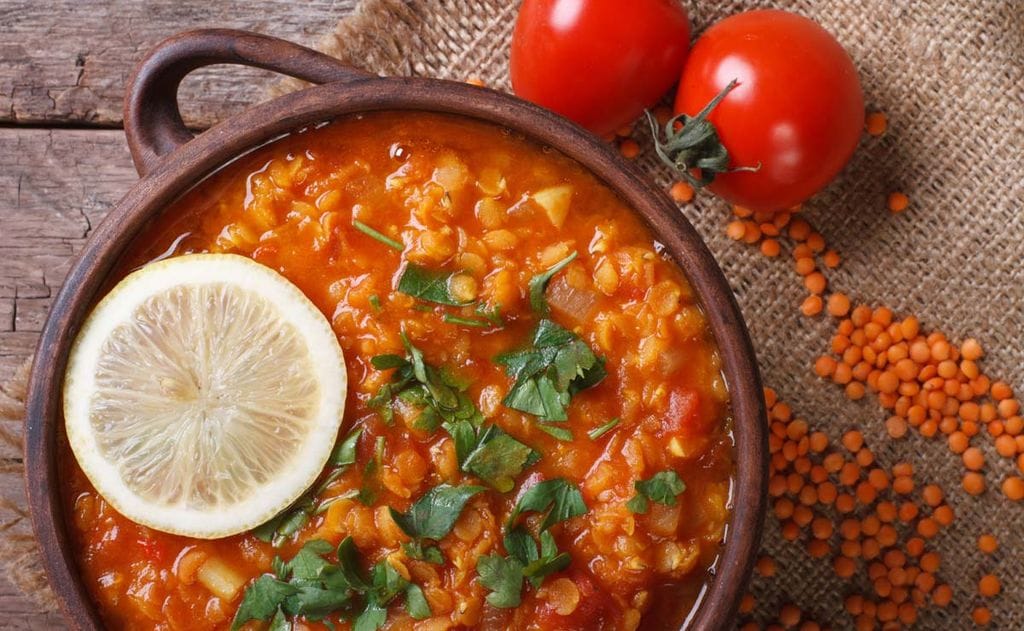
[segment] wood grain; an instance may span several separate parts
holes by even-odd
[[[198,27],[243,28],[311,45],[333,29],[338,20],[351,12],[357,0],[143,0],[108,0],[85,2],[78,0],[0,0],[0,123],[120,125],[124,85],[135,65],[150,47],[175,32]],[[182,89],[183,116],[189,124],[204,128],[260,98],[271,75],[262,71],[217,68],[192,75]]]
[[[111,206],[137,178],[120,130],[58,130],[9,128],[0,130],[0,300],[0,382],[6,381],[31,352],[46,315],[51,298],[62,283],[70,258]]]

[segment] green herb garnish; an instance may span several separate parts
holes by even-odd
[[[466,317],[445,313],[442,317],[443,321],[447,323],[478,328],[503,327],[506,323],[501,315],[499,305],[489,309],[485,303],[478,302],[474,311],[479,317],[475,318]]]
[[[565,569],[570,565],[571,559],[568,553],[558,551],[556,542],[549,531],[543,530],[540,535],[540,551],[532,536],[522,526],[511,529],[505,536],[503,542],[508,554],[507,558],[495,554],[478,559],[477,568],[481,584],[492,592],[486,598],[491,605],[501,608],[517,607],[520,603],[523,580],[528,580],[537,589],[548,575]]]
[[[336,549],[337,563],[324,557],[335,550],[327,541],[311,540],[287,563],[276,557],[272,563],[275,574],[263,574],[247,587],[231,626],[232,631],[236,631],[249,620],[270,621],[270,629],[292,629],[289,618],[303,617],[308,620],[319,621],[330,615],[339,614],[346,618],[356,616],[354,627],[361,630],[374,631],[386,623],[388,603],[403,593],[410,616],[420,619],[431,616],[431,612],[420,587],[404,579],[385,558],[371,569],[369,578],[363,576],[357,548],[348,536]]]
[[[507,492],[513,489],[516,477],[527,467],[533,464],[539,459],[539,455],[531,448],[505,433],[495,425],[490,425],[480,430],[476,437],[465,431],[465,427],[449,429],[455,441],[457,455],[464,453],[465,457],[459,456],[462,470],[478,477],[501,492]]]
[[[451,294],[450,287],[450,280],[459,273],[431,270],[413,263],[407,263],[399,278],[397,290],[401,292],[422,300],[450,306],[465,306],[473,301],[460,301]]]
[[[440,549],[435,546],[424,546],[422,542],[418,541],[403,543],[403,549],[409,558],[439,565],[444,563],[444,557]]]
[[[385,442],[385,436],[377,436],[375,443],[374,456],[365,466],[363,473],[363,483],[356,496],[362,504],[369,506],[374,503],[380,490],[380,481],[378,477],[378,473],[383,465],[383,458],[386,445]]]
[[[646,480],[639,480],[633,483],[637,494],[627,502],[627,506],[633,513],[644,514],[649,510],[650,500],[669,506],[675,506],[677,502],[677,496],[685,491],[686,486],[675,471],[667,470],[658,473]]]
[[[443,321],[447,323],[478,328],[487,328],[494,325],[489,321],[463,317],[445,313],[442,317]]]
[[[615,418],[610,421],[598,427],[592,429],[587,432],[588,437],[592,440],[596,440],[617,426],[620,422],[620,418]]]
[[[440,540],[448,534],[470,498],[486,489],[480,486],[454,486],[442,484],[431,489],[412,505],[408,511],[403,513],[390,508],[391,516],[399,527],[408,535],[416,540],[423,539]]]
[[[545,317],[551,312],[545,298],[545,292],[550,280],[572,262],[578,256],[576,251],[555,264],[544,272],[531,278],[528,285],[530,302],[532,309]]]
[[[496,554],[492,554],[478,558],[476,567],[481,585],[491,591],[486,597],[486,601],[494,607],[503,608],[514,608],[520,604],[523,578],[523,564],[513,557],[503,557]]]
[[[507,521],[507,526],[512,527],[523,512],[531,512],[546,513],[546,517],[540,525],[540,530],[546,530],[552,526],[573,517],[580,516],[586,513],[587,507],[577,486],[562,478],[556,478],[538,483],[533,486],[522,495]]]
[[[534,415],[546,421],[563,421],[567,419],[567,405],[575,393],[598,384],[606,375],[603,358],[596,356],[587,344],[574,333],[547,319],[541,319],[534,333],[529,348],[500,355],[495,361],[504,367],[514,382],[503,402],[508,407]]]
[[[314,489],[306,493],[279,514],[252,530],[252,535],[263,541],[271,543],[275,547],[279,547],[306,524],[313,515],[322,513],[332,503],[344,497],[340,496],[321,499],[320,497],[334,481],[340,477],[355,460],[355,451],[362,429],[358,428],[348,434],[341,442],[336,445],[327,463],[334,467]]]
[[[353,219],[353,225],[357,230],[399,252],[404,250],[403,244],[387,236],[373,228],[358,220]]]
[[[560,441],[571,442],[574,438],[573,433],[568,429],[554,425],[542,423],[538,423],[536,427]]]
[[[380,313],[382,310],[382,304],[380,299],[377,294],[372,294],[368,299],[371,306],[375,313]]]
[[[390,355],[379,355],[371,358],[372,365],[379,370],[395,369],[391,381],[383,385],[367,404],[378,411],[387,425],[393,423],[392,401],[397,397],[420,408],[421,412],[415,424],[418,428],[432,432],[443,423],[466,421],[477,427],[484,418],[465,392],[468,385],[425,362],[422,352],[410,343],[403,333],[402,338],[407,351],[406,356]]]

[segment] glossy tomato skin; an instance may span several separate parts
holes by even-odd
[[[594,132],[605,135],[632,121],[661,98],[678,79],[689,48],[690,30],[687,11],[675,0],[523,0],[512,39],[510,66],[513,89],[517,95],[566,116]]]
[[[848,54],[829,32],[810,19],[780,10],[757,10],[731,16],[713,25],[696,41],[685,66],[675,102],[676,113],[696,114],[735,78],[739,83],[709,116],[730,156],[730,167],[761,165],[757,172],[732,172],[719,175],[709,188],[729,202],[755,210],[780,210],[798,205],[828,184],[844,166],[856,148],[864,122],[863,98],[857,71]]]

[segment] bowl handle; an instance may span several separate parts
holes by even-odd
[[[194,135],[184,124],[177,104],[177,93],[180,82],[189,73],[201,67],[218,64],[239,64],[273,71],[317,84],[338,81],[342,82],[373,76],[317,51],[280,39],[250,32],[226,29],[200,29],[180,33],[161,42],[147,55],[136,69],[125,98],[124,125],[128,143],[135,166],[140,175],[144,175],[156,166],[161,158],[192,139]]]

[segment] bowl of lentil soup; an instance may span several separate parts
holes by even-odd
[[[142,178],[99,225],[71,269],[44,328],[30,382],[25,459],[33,521],[51,583],[71,626],[80,629],[360,628],[421,629],[708,629],[729,627],[756,553],[764,509],[766,460],[763,400],[751,344],[727,283],[701,239],[668,199],[598,139],[559,116],[509,96],[464,84],[426,79],[370,77],[318,53],[276,39],[234,31],[208,30],[182,34],[161,44],[140,66],[126,100],[126,134]],[[227,252],[247,257],[281,272],[324,313],[344,350],[350,384],[338,449],[351,455],[326,471],[305,501],[253,531],[214,541],[160,533],[123,518],[97,493],[70,453],[60,407],[63,374],[74,338],[95,302],[128,272],[155,260],[195,252]],[[212,63],[238,63],[276,70],[319,84],[250,109],[193,138],[176,111],[175,89],[186,73]]]

